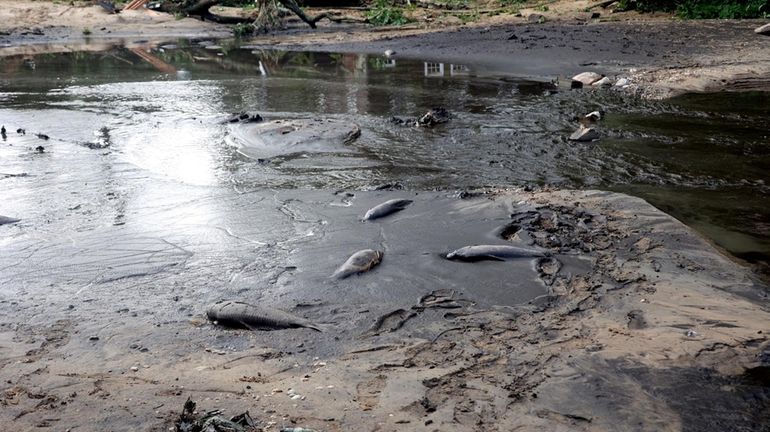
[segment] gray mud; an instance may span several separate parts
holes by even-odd
[[[717,412],[711,417],[685,416],[674,396],[681,383],[664,379],[671,368],[714,370],[723,384],[740,383],[767,345],[767,292],[755,275],[730,261],[675,220],[638,199],[609,192],[555,191],[545,185],[646,191],[660,208],[693,209],[690,221],[705,220],[724,230],[713,241],[736,241],[760,262],[767,258],[767,216],[766,104],[767,94],[716,97],[735,102],[736,112],[712,109],[713,101],[650,102],[602,91],[571,92],[547,80],[497,75],[478,65],[394,60],[362,55],[267,52],[235,47],[210,49],[198,44],[181,49],[156,47],[3,59],[0,121],[10,132],[0,144],[2,212],[21,220],[0,226],[0,374],[4,381],[1,418],[28,427],[53,424],[65,428],[83,425],[83,409],[94,429],[133,429],[152,424],[163,430],[189,393],[212,405],[259,410],[267,428],[299,423],[326,430],[346,430],[383,421],[390,430],[499,424],[505,430],[579,424],[598,431],[616,419],[625,428],[643,422],[639,430],[659,430],[662,421],[689,422],[693,430],[715,424],[751,430],[754,420]],[[268,145],[275,156],[262,162],[241,154],[223,117],[238,111],[258,112],[268,120],[320,116],[362,128],[357,140],[285,153],[279,140]],[[283,310],[324,327],[322,334],[309,329],[255,332],[214,327],[203,316],[207,305],[224,298]],[[609,385],[597,395],[665,393],[663,402],[647,396],[635,415],[607,414],[616,405],[588,404],[592,413],[564,411],[561,403],[577,406],[586,391],[558,383],[578,376],[574,362]],[[548,249],[555,261],[451,262],[444,254],[471,244],[496,244]],[[593,146],[567,143],[573,116],[601,106],[610,113],[602,127],[606,138]],[[353,252],[363,249],[383,249],[384,261],[370,271],[338,281],[329,277]],[[393,126],[392,116],[417,116],[440,104],[448,107],[452,119],[431,129]],[[765,393],[747,384],[727,406],[746,411],[767,409]],[[380,220],[361,222],[367,210],[389,199],[411,199],[415,203]],[[733,194],[734,213],[695,198]],[[601,364],[623,359],[655,371],[615,369],[603,370]],[[721,403],[731,397],[723,391],[692,400]],[[305,405],[285,396],[289,388],[309,396]],[[712,374],[685,375],[708,389]],[[758,395],[744,403],[744,391]]]

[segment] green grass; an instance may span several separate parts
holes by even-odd
[[[770,12],[770,0],[729,0],[725,1],[719,0],[620,0],[619,8],[625,10],[635,9],[644,12],[652,12],[656,11],[671,12],[684,19],[717,19],[766,18]]]
[[[376,1],[370,10],[366,13],[366,17],[369,23],[379,26],[403,25],[411,21],[403,13],[403,8],[396,7],[387,0],[376,0]]]

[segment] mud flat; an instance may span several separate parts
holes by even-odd
[[[496,190],[478,194],[411,193],[414,205],[378,223],[349,222],[375,203],[406,195],[403,191],[354,192],[345,193],[286,191],[273,196],[242,195],[241,213],[220,224],[176,224],[170,216],[200,208],[196,200],[172,200],[132,222],[77,235],[56,237],[34,247],[35,230],[30,224],[6,228],[4,247],[0,334],[1,420],[21,431],[49,425],[58,429],[169,430],[188,396],[197,401],[199,410],[225,409],[228,416],[247,410],[264,430],[303,426],[326,431],[360,429],[367,430],[762,430],[769,420],[767,287],[677,221],[639,199],[609,192]],[[324,326],[323,333],[302,329],[259,332],[221,329],[208,323],[203,315],[208,300],[234,296],[286,309]],[[565,265],[556,273],[552,267],[504,262],[460,263],[442,261],[441,253],[473,240],[546,248]],[[325,276],[348,252],[377,241],[387,245],[381,266],[338,285]],[[87,254],[82,235],[113,237],[112,254]],[[506,302],[484,293],[494,278],[497,296],[528,286],[527,300]],[[421,228],[432,224],[445,233],[454,221],[463,220],[461,234],[436,239]],[[396,280],[399,274],[426,275],[451,265],[455,276]],[[267,232],[258,229],[273,213],[287,222]],[[40,278],[27,277],[53,253],[58,255]],[[286,265],[261,267],[266,256]],[[234,211],[233,203],[219,196],[216,201]],[[217,230],[231,243],[214,241]],[[172,228],[151,225],[165,219]]]

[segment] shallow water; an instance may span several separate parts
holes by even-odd
[[[525,78],[488,72],[483,65],[462,65],[349,54],[267,52],[224,43],[182,42],[172,45],[151,45],[92,53],[82,52],[5,58],[0,66],[0,121],[8,130],[8,138],[0,144],[2,199],[0,214],[24,218],[23,224],[45,222],[34,234],[71,230],[93,236],[95,256],[103,256],[97,231],[107,225],[163,231],[170,217],[191,230],[183,233],[224,249],[220,236],[233,236],[228,217],[243,215],[244,193],[261,202],[280,190],[318,189],[335,201],[330,191],[371,189],[390,184],[411,192],[531,184],[616,190],[640,196],[704,234],[736,256],[766,266],[770,255],[770,140],[766,120],[770,114],[770,95],[758,93],[687,96],[664,102],[641,101],[606,90],[570,91],[551,77]],[[233,125],[222,124],[228,113],[247,110],[260,113],[266,120],[326,117],[358,125],[363,133],[354,143],[313,152],[283,153],[278,149],[262,162],[242,155]],[[598,126],[603,138],[596,143],[570,143],[565,139],[576,127],[573,116],[603,108],[607,118]],[[432,129],[393,125],[391,117],[417,117],[436,105],[445,107],[453,114],[450,122]],[[302,230],[295,224],[282,225],[267,215],[255,247],[286,240]],[[140,247],[153,251],[159,269],[178,264],[194,254],[181,247],[158,243]],[[120,270],[86,278],[126,277]],[[34,133],[45,133],[51,140],[41,140]],[[41,144],[46,149],[41,155],[33,149]],[[16,134],[16,128],[26,128],[26,135]]]

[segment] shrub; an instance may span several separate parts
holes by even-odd
[[[644,12],[660,11],[667,12],[675,12],[679,17],[689,19],[710,19],[715,18],[730,19],[766,17],[770,11],[770,0],[650,0],[621,0],[619,5],[621,9],[634,9]]]

